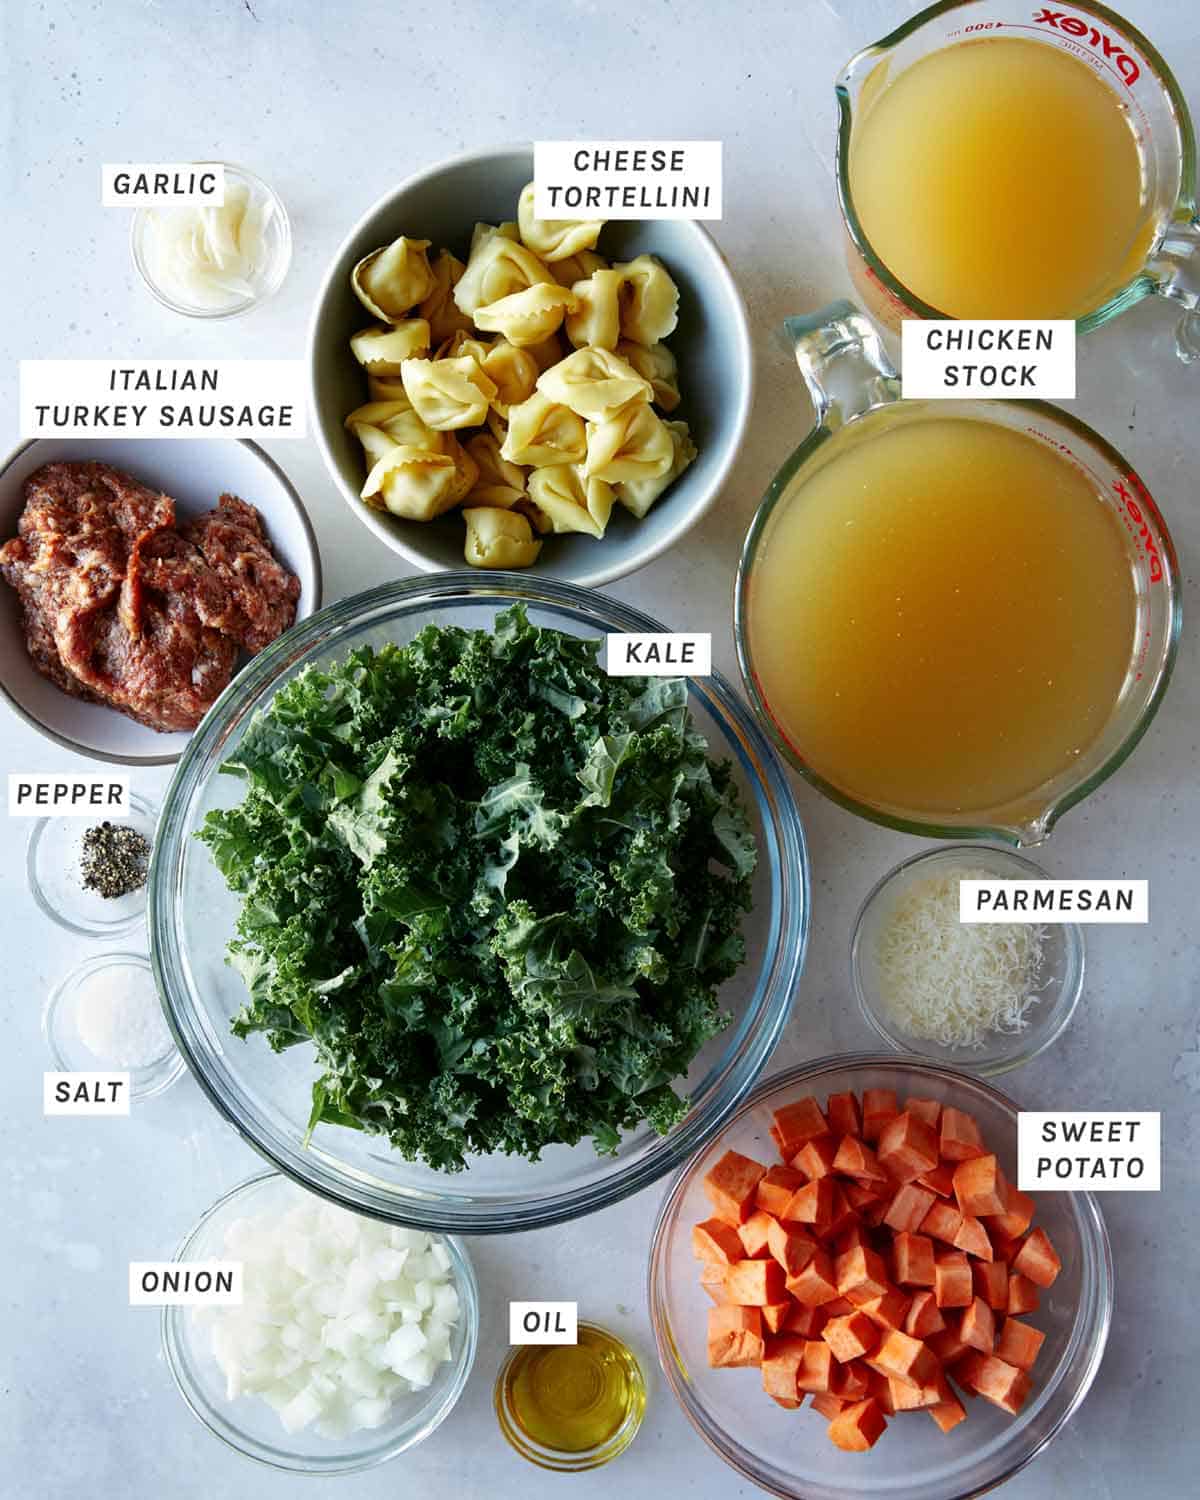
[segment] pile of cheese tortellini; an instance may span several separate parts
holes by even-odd
[[[686,422],[663,419],[680,404],[676,359],[664,341],[677,326],[678,289],[663,265],[649,254],[612,266],[594,250],[605,221],[553,221],[534,218],[532,183],[520,194],[517,223],[476,224],[466,265],[444,248],[430,263],[428,241],[402,237],[362,258],[352,273],[353,292],[378,321],[351,338],[351,349],[367,375],[370,400],[345,419],[363,446],[369,471],[360,494],[367,505],[412,520],[426,522],[460,505],[466,524],[465,560],[481,568],[521,568],[536,561],[545,534],[572,532],[603,538],[615,502],[640,519],[697,455]]]

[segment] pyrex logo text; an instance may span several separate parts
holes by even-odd
[[[1117,479],[1113,484],[1113,489],[1123,503],[1130,519],[1136,526],[1145,551],[1149,572],[1149,579],[1152,584],[1161,582],[1163,578],[1162,560],[1148,525],[1139,506],[1124,483]],[[1135,476],[1129,475],[1129,482],[1140,488],[1139,483]]]
[[[1079,17],[1045,8],[1035,14],[1033,18],[1035,24],[1047,25],[1069,36],[1085,40],[1093,49],[1099,49],[1105,58],[1110,59],[1127,86],[1131,87],[1140,75],[1139,63],[1126,52],[1108,35]]]

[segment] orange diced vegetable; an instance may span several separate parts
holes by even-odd
[[[1026,1370],[1032,1369],[1045,1339],[1045,1334],[1014,1317],[1007,1317],[995,1347],[995,1352],[998,1358],[1015,1367]]]
[[[862,1124],[857,1098],[852,1091],[829,1095],[826,1104],[826,1114],[831,1131],[838,1136],[861,1136]]]
[[[885,1190],[890,1190],[892,1184],[887,1172],[872,1149],[856,1137],[845,1136],[840,1140],[834,1162],[834,1171],[866,1185],[874,1184]]]
[[[962,1222],[962,1214],[948,1203],[935,1202],[921,1222],[920,1233],[953,1244]]]
[[[891,1393],[891,1386],[889,1378],[881,1372],[870,1368],[870,1361],[863,1361],[867,1369],[868,1392],[878,1403],[882,1411],[889,1416],[894,1415],[896,1410]]]
[[[897,1189],[883,1217],[883,1223],[897,1231],[918,1232],[928,1213],[935,1203],[935,1194],[910,1182]]]
[[[786,1279],[786,1289],[790,1295],[805,1306],[818,1307],[835,1299],[838,1295],[838,1289],[835,1281],[833,1264],[828,1254],[823,1250],[818,1249],[799,1273]]]
[[[743,1258],[764,1259],[771,1253],[768,1247],[768,1232],[777,1222],[774,1218],[761,1210],[756,1210],[745,1223],[739,1226],[737,1234],[743,1247]]]
[[[939,1125],[942,1106],[939,1101],[928,1098],[910,1098],[906,1100],[904,1108],[906,1112],[917,1116],[936,1129]]]
[[[837,1237],[860,1222],[860,1217],[848,1200],[839,1179],[831,1179],[833,1183],[832,1205],[830,1218],[823,1231],[827,1237]]]
[[[855,1401],[865,1398],[870,1392],[868,1380],[870,1373],[865,1364],[860,1361],[851,1361],[843,1364],[835,1361],[831,1374],[831,1393],[846,1401]]]
[[[829,1393],[820,1392],[813,1395],[811,1401],[812,1408],[826,1418],[830,1419],[836,1416],[844,1409],[848,1402]]]
[[[953,1195],[953,1164],[943,1162],[931,1171],[923,1174],[917,1180],[918,1185],[928,1189],[941,1197],[948,1198]]]
[[[857,1221],[839,1234],[833,1244],[833,1249],[835,1256],[839,1256],[855,1248],[861,1247],[872,1248],[872,1241],[863,1225]]]
[[[700,1277],[701,1284],[714,1303],[728,1303],[732,1301],[727,1289],[725,1277],[727,1268],[714,1261],[701,1262]]]
[[[960,1163],[954,1174],[954,1189],[959,1209],[965,1215],[979,1216],[1005,1212],[1005,1182],[994,1154],[976,1157]]]
[[[864,1400],[846,1407],[830,1421],[828,1430],[831,1441],[841,1450],[859,1452],[866,1451],[873,1447],[887,1427],[886,1419],[877,1401],[871,1396]]]
[[[977,1262],[972,1264],[973,1282],[976,1294],[982,1297],[993,1310],[1003,1312],[1007,1310],[1009,1271],[1001,1261]]]
[[[832,1381],[833,1358],[831,1348],[822,1340],[805,1340],[802,1359],[797,1372],[797,1389],[803,1392],[829,1392]]]
[[[777,1165],[768,1169],[757,1185],[755,1201],[756,1207],[779,1218],[795,1191],[805,1184],[802,1174],[790,1167]]]
[[[702,1185],[718,1217],[735,1226],[746,1221],[754,1211],[756,1187],[765,1170],[759,1163],[735,1151],[727,1151],[705,1176]]]
[[[822,1339],[828,1344],[837,1360],[844,1363],[872,1353],[879,1342],[879,1330],[873,1321],[861,1311],[855,1311],[847,1315],[830,1319],[822,1331]]]
[[[1027,1277],[1011,1270],[1008,1277],[1008,1291],[1006,1311],[1009,1316],[1019,1315],[1037,1311],[1040,1304],[1040,1295],[1037,1285]]]
[[[803,1174],[807,1179],[812,1180],[830,1175],[837,1152],[837,1140],[832,1134],[812,1138],[801,1148],[792,1160],[792,1167]]]
[[[758,1308],[785,1300],[786,1290],[784,1272],[773,1259],[743,1259],[728,1268],[726,1274],[726,1288],[733,1301],[740,1305]]]
[[[778,1303],[765,1305],[760,1310],[766,1331],[774,1335],[782,1333],[788,1317],[795,1305],[791,1299],[787,1299]]]
[[[708,1314],[708,1362],[711,1367],[732,1367],[758,1365],[763,1357],[764,1345],[761,1316],[757,1308],[727,1305],[710,1307]]]
[[[897,1234],[893,1242],[893,1262],[895,1281],[901,1285],[932,1287],[934,1283],[934,1247],[931,1239],[924,1235],[903,1231]]]
[[[809,1139],[829,1132],[828,1123],[815,1097],[807,1096],[773,1111],[770,1133],[784,1161],[789,1162]]]
[[[887,1123],[880,1135],[877,1151],[878,1158],[890,1175],[899,1182],[911,1182],[923,1173],[934,1170],[939,1164],[938,1137],[934,1128],[923,1119],[906,1110]]]
[[[791,1402],[797,1402],[802,1399],[797,1385],[797,1376],[804,1358],[806,1340],[795,1336],[785,1335],[768,1340],[761,1363],[762,1383],[767,1394]]]
[[[966,1418],[966,1409],[957,1397],[952,1394],[949,1399],[926,1409],[943,1433],[947,1433]]]
[[[860,1305],[861,1310],[883,1329],[902,1329],[908,1312],[911,1298],[897,1289],[891,1288],[881,1296],[864,1301]]]
[[[958,1231],[953,1240],[954,1246],[981,1260],[989,1262],[993,1260],[993,1248],[986,1229],[980,1220],[968,1214],[964,1214]]]
[[[928,1346],[938,1360],[948,1369],[969,1352],[967,1345],[963,1343],[958,1329],[947,1326],[943,1331],[929,1336],[927,1340]]]
[[[866,1141],[877,1141],[887,1123],[899,1113],[895,1091],[884,1089],[869,1089],[864,1091],[862,1099],[862,1134]]]
[[[976,1296],[962,1314],[959,1331],[960,1337],[964,1344],[985,1354],[991,1354],[995,1346],[995,1329],[993,1312],[983,1299]]]
[[[966,1113],[947,1105],[942,1111],[939,1146],[941,1157],[948,1161],[959,1162],[984,1155],[985,1151],[978,1126],[973,1117]]]
[[[885,1205],[890,1197],[890,1187],[884,1188],[882,1183],[863,1183],[848,1178],[842,1180],[842,1189],[850,1205],[863,1216],[873,1206]]]
[[[919,1386],[928,1385],[935,1379],[939,1368],[938,1362],[924,1342],[897,1329],[887,1333],[873,1357],[873,1364],[886,1374]]]
[[[1053,1284],[1061,1269],[1061,1260],[1044,1230],[1039,1227],[1032,1230],[1023,1242],[1020,1250],[1012,1264],[1012,1269],[1035,1283],[1038,1287],[1047,1288]]]
[[[882,1296],[891,1286],[885,1261],[877,1252],[864,1246],[851,1249],[837,1258],[835,1265],[835,1276],[839,1293],[846,1295],[853,1292],[869,1297]]]
[[[956,1368],[955,1377],[960,1383],[1000,1408],[1014,1415],[1019,1411],[1028,1394],[1031,1383],[1028,1374],[993,1355],[978,1354],[964,1358]]]
[[[768,1230],[767,1241],[770,1253],[789,1277],[800,1272],[817,1251],[818,1247],[816,1240],[800,1226],[781,1222],[772,1219]]]
[[[969,1306],[974,1298],[973,1281],[970,1266],[966,1254],[960,1251],[946,1251],[935,1255],[935,1273],[934,1288],[936,1300],[940,1308]]]
[[[822,1305],[821,1309],[826,1323],[832,1318],[846,1316],[858,1310],[858,1304],[843,1296],[838,1296],[829,1302]]]
[[[1006,1208],[1004,1213],[994,1216],[988,1224],[989,1232],[997,1232],[1017,1240],[1025,1234],[1033,1220],[1035,1206],[1033,1198],[1020,1190],[1013,1184],[1007,1182],[1005,1198]]]
[[[823,1234],[832,1217],[834,1204],[833,1196],[834,1184],[832,1178],[826,1177],[807,1183],[793,1194],[781,1216],[782,1220],[813,1225],[819,1234]]]
[[[784,1323],[784,1331],[797,1334],[805,1338],[814,1339],[818,1338],[828,1316],[822,1306],[810,1306],[793,1301],[791,1305],[791,1309]]]
[[[942,1332],[947,1327],[932,1291],[920,1291],[914,1294],[902,1329],[912,1337],[923,1340],[928,1339],[931,1335]]]
[[[726,1266],[735,1261],[744,1258],[743,1246],[736,1230],[720,1218],[713,1217],[694,1226],[692,1230],[692,1252],[697,1258]]]

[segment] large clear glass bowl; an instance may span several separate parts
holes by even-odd
[[[252,661],[214,706],[187,746],[165,799],[150,875],[148,911],[152,961],[170,1024],[191,1070],[218,1110],[274,1165],[307,1187],[349,1208],[412,1227],[472,1233],[519,1231],[577,1217],[637,1192],[688,1157],[716,1132],[759,1075],[788,1017],[804,960],[808,926],[808,863],[799,816],[783,767],[742,701],[719,674],[690,682],[690,709],[714,756],[730,759],[760,846],[752,909],[742,923],[749,959],[719,997],[733,1018],[728,1030],[705,1046],[680,1084],[693,1102],[689,1115],[665,1138],[646,1127],[626,1134],[614,1155],[597,1155],[590,1141],[547,1150],[537,1164],[500,1155],[475,1158],[461,1173],[448,1174],[405,1161],[382,1138],[323,1123],[305,1146],[312,1084],[320,1072],[309,1044],[276,1055],[261,1035],[238,1041],[229,1026],[246,997],[241,979],[224,961],[239,905],[195,835],[208,809],[240,802],[245,784],[216,772],[238,744],[253,714],[306,665],[340,661],[352,647],[407,641],[430,622],[489,629],[498,611],[523,600],[533,623],[584,636],[664,629],[636,610],[588,590],[514,574],[449,573],[395,582],[341,601],[296,626]]]
[[[798,1097],[872,1088],[894,1089],[900,1097],[933,1098],[973,1114],[1010,1180],[1016,1182],[1017,1105],[989,1085],[944,1067],[886,1055],[853,1054],[816,1061],[766,1079],[753,1091],[716,1139],[683,1168],[670,1184],[656,1224],[650,1254],[648,1297],[660,1362],[670,1386],[691,1422],[715,1451],[745,1477],[786,1500],[964,1500],[992,1490],[1028,1464],[1054,1437],[1083,1401],[1101,1364],[1113,1311],[1113,1266],[1107,1233],[1094,1195],[1083,1193],[1038,1193],[1036,1222],[1046,1229],[1063,1261],[1062,1271],[1027,1320],[1046,1335],[1033,1376],[1033,1389],[1021,1413],[1013,1418],[981,1399],[968,1402],[968,1418],[945,1436],[920,1412],[898,1414],[872,1451],[845,1453],[828,1441],[825,1421],[806,1403],[797,1412],[781,1410],[764,1394],[757,1369],[710,1369],[706,1360],[707,1299],[690,1250],[690,1227],[712,1213],[700,1183],[712,1164],[729,1148],[770,1163],[778,1158],[768,1132],[773,1109]]]

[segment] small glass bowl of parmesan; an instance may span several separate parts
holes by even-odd
[[[876,1033],[894,1049],[993,1077],[1025,1063],[1045,1050],[1069,1024],[1082,992],[1085,966],[1084,939],[1078,924],[1025,922],[963,923],[959,921],[959,884],[962,879],[1044,880],[1050,877],[1032,861],[1005,848],[963,844],[935,848],[900,863],[874,886],[860,909],[851,945],[852,979],[861,1010]]]
[[[180,203],[175,206],[140,207],[132,217],[130,245],[134,264],[153,297],[169,309],[187,317],[215,319],[238,316],[260,305],[279,289],[291,264],[292,244],[290,222],[282,200],[266,182],[244,167],[224,162],[225,196],[222,205]]]

